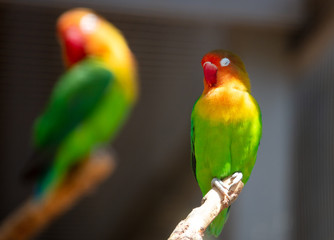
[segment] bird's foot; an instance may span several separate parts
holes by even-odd
[[[242,180],[243,176],[244,175],[240,172],[236,172],[230,177],[228,177],[223,180],[221,180],[217,178],[213,178],[211,182],[211,186],[216,188],[228,198],[229,198],[229,191],[237,186],[238,183]]]

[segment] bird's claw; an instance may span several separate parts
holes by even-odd
[[[230,178],[231,182],[229,184],[230,188],[229,186],[229,190],[233,188],[242,180],[243,176],[244,175],[240,172],[235,172],[232,176],[231,180]]]
[[[213,178],[211,182],[211,186],[216,188],[225,195],[227,196],[228,195],[229,187],[222,182],[221,180],[217,178]]]
[[[229,191],[233,188],[242,180],[243,176],[244,175],[240,172],[235,172],[229,179],[228,181],[223,181],[219,179],[215,178],[212,179],[211,184],[212,187],[215,187],[226,196],[228,197],[229,195]]]

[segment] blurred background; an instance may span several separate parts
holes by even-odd
[[[313,239],[334,240],[334,161],[333,157],[334,145],[334,10],[332,0],[246,0],[226,1],[172,0],[168,1],[136,0],[57,1],[53,0],[8,1],[0,0],[0,139],[0,221],[2,221],[31,194],[32,186],[23,184],[19,177],[24,161],[31,152],[31,132],[33,121],[41,113],[57,78],[64,72],[59,48],[55,34],[56,18],[67,9],[80,6],[92,8],[116,25],[123,32],[138,60],[141,83],[141,93],[140,100],[127,124],[113,145],[118,157],[117,171],[91,195],[81,200],[74,208],[58,219],[35,239],[56,240],[79,239],[83,240],[136,239],[167,239],[174,228],[193,208],[199,205],[202,197],[191,171],[190,162],[190,116],[193,104],[201,93],[203,76],[200,62],[203,55],[210,50],[220,48],[232,50],[243,59],[251,79],[252,93],[261,107],[263,119],[263,136],[259,149],[257,162],[248,184],[233,207],[220,239],[250,240]]]

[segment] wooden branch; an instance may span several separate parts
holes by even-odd
[[[205,231],[210,224],[219,213],[224,209],[228,208],[237,198],[242,190],[244,185],[240,179],[236,182],[232,181],[236,178],[235,174],[229,177],[228,177],[223,180],[224,186],[227,186],[228,190],[226,191],[227,195],[223,193],[215,187],[214,187],[203,197],[201,206],[192,210],[185,220],[183,220],[177,225],[175,229],[170,236],[168,240],[202,240]]]
[[[115,163],[110,154],[104,151],[95,153],[86,161],[71,172],[64,182],[46,197],[42,199],[38,200],[32,197],[26,201],[23,205],[5,220],[0,228],[0,240],[21,240],[30,239],[48,225],[51,221],[71,208],[81,197],[90,193],[92,189],[96,187],[112,173],[115,167]]]

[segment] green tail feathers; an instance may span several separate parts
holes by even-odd
[[[223,210],[214,220],[210,225],[209,230],[209,231],[213,236],[218,237],[222,231],[224,225],[228,218],[230,207],[227,207],[229,208]]]

